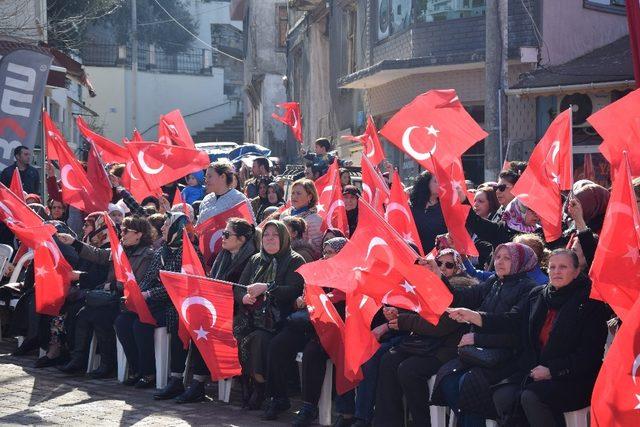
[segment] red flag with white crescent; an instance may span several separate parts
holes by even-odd
[[[126,148],[91,130],[87,123],[80,117],[76,117],[76,123],[78,128],[85,140],[95,145],[95,146],[103,161],[107,163],[126,163],[130,156]]]
[[[205,271],[199,256],[189,238],[189,235],[185,229],[183,229],[183,243],[182,262],[181,273],[204,277],[206,276]],[[180,319],[179,324],[178,333],[180,338],[186,350],[188,348],[189,340],[189,333],[184,322]]]
[[[329,228],[337,228],[347,235],[349,230],[345,206],[342,194],[342,189],[337,161],[334,161],[330,166],[326,174],[314,182],[318,194],[317,213],[322,219],[321,232]]]
[[[382,176],[367,157],[364,154],[361,158],[362,190],[362,197],[365,201],[373,206],[380,214],[384,214],[384,207],[388,202],[390,194],[390,190]]]
[[[9,188],[14,194],[24,202],[25,200],[24,192],[21,179],[18,168],[16,167],[12,176]]]
[[[184,119],[180,111],[176,109],[160,117],[158,128],[158,142],[162,144],[173,144],[187,148],[195,149],[195,145]]]
[[[343,139],[360,142],[363,146],[363,154],[370,160],[373,165],[378,165],[385,160],[385,154],[378,136],[378,132],[371,116],[369,115],[367,119],[367,125],[364,134],[357,136],[352,136],[348,135],[342,136]]]
[[[299,103],[295,102],[287,102],[285,103],[277,104],[277,108],[278,107],[284,110],[283,116],[279,116],[275,113],[272,113],[272,118],[273,118],[288,126],[291,130],[293,135],[297,141],[301,143],[303,142],[302,131],[300,108]]]
[[[385,219],[393,229],[395,229],[405,240],[415,244],[419,249],[420,255],[424,254],[415,222],[409,206],[409,198],[403,187],[399,173],[396,170],[393,177],[389,202],[386,207],[385,215]]]
[[[190,336],[200,352],[209,370],[213,381],[229,378],[240,375],[242,370],[238,359],[238,344],[233,334],[233,308],[234,302],[232,286],[209,278],[165,271],[160,271],[160,278],[166,289],[181,319],[187,327]]]

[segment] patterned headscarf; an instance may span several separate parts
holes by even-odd
[[[438,259],[442,256],[447,255],[452,255],[454,262],[456,266],[456,271],[461,272],[465,271],[465,270],[462,258],[460,254],[455,250],[451,248],[446,248],[439,251],[436,257],[436,259]]]
[[[529,246],[520,243],[508,242],[510,243],[501,244],[496,247],[494,254],[498,253],[499,250],[504,249],[509,253],[511,260],[511,266],[509,275],[517,274],[531,271],[538,264],[538,260],[536,254]]]
[[[183,240],[183,230],[189,221],[187,216],[182,212],[167,212],[167,216],[169,223],[169,227],[167,239],[165,245],[169,247],[174,249],[182,247]]]
[[[527,207],[515,197],[507,206],[502,215],[502,219],[510,229],[520,232],[527,233],[532,233],[537,229],[537,225],[525,225],[525,214],[527,211]]]
[[[348,241],[349,240],[343,237],[335,237],[325,241],[323,245],[323,249],[327,246],[331,247],[335,252],[336,253],[340,252],[341,249],[345,246]]]
[[[85,221],[92,221],[94,225],[94,229],[88,235],[84,236],[83,241],[88,244],[90,244],[98,248],[104,245],[110,241],[107,226],[104,220],[104,218],[101,212],[97,212],[89,215],[85,218]]]

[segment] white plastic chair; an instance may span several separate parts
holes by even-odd
[[[117,379],[121,384],[127,379],[128,373],[128,362],[121,343],[116,335],[117,359]]]
[[[170,335],[167,330],[167,327],[160,327],[155,328],[154,335],[155,364],[156,366],[156,389],[162,389],[167,385],[169,373],[170,359],[170,351],[169,347],[170,339]]]
[[[441,406],[430,405],[430,411],[431,427],[446,427],[446,421],[447,407]],[[428,385],[430,392],[430,398],[433,393],[434,385],[435,385],[436,375],[434,375],[428,379]]]
[[[0,244],[0,279],[3,275],[5,266],[8,263],[12,256],[14,251],[12,247],[8,245],[4,244]]]
[[[331,425],[332,399],[333,371],[333,364],[330,359],[327,359],[325,372],[325,376],[323,381],[319,403],[319,417],[318,415],[319,424],[324,426]],[[300,380],[302,383],[302,365],[303,353],[299,352],[296,357],[296,362],[298,362],[298,367]]]
[[[233,378],[224,379],[218,380],[218,400],[225,403],[229,403],[232,386],[233,382]]]
[[[567,427],[589,427],[590,406],[585,408],[571,412],[565,412],[564,414],[565,422]]]
[[[26,262],[32,260],[34,256],[34,251],[30,250],[24,254],[16,264],[13,272],[9,280],[9,283],[14,283],[18,282],[19,276]]]
[[[100,354],[97,354],[97,338],[94,331],[91,341],[89,349],[88,359],[86,372],[89,373],[95,370],[99,367],[101,359]]]

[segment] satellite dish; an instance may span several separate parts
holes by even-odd
[[[560,103],[558,114],[570,107],[572,108],[572,122],[573,126],[580,126],[584,124],[593,111],[593,104],[591,98],[585,94],[576,93],[563,97]]]

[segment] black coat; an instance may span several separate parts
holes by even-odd
[[[520,384],[533,368],[539,365],[549,368],[553,381],[575,382],[576,386],[574,394],[581,394],[585,400],[575,403],[576,409],[588,406],[588,393],[594,384],[602,362],[607,332],[606,323],[611,314],[604,303],[589,299],[591,285],[587,276],[579,276],[566,290],[562,305],[556,308],[557,312],[546,344],[542,349],[538,339],[548,311],[548,305],[544,295],[549,285],[533,289],[530,294],[508,313],[498,314],[487,313],[482,315],[484,329],[500,332],[514,332],[520,335],[522,353],[519,357],[511,362],[516,372],[508,378],[508,382]]]
[[[440,203],[434,205],[426,208],[422,208],[411,206],[411,212],[414,219],[424,253],[429,253],[435,246],[435,239],[438,235],[446,233],[447,229],[441,208]]]

